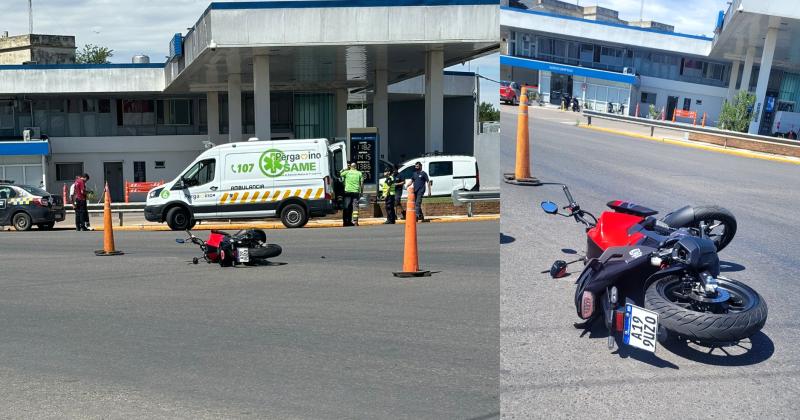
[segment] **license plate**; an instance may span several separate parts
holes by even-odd
[[[656,348],[658,325],[658,314],[635,305],[627,304],[625,308],[625,317],[623,337],[623,342],[628,345],[644,350],[652,352],[656,352]]]
[[[238,248],[238,258],[239,262],[245,263],[249,262],[249,249],[247,248]]]

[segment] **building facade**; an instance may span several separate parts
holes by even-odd
[[[394,161],[428,152],[462,151],[472,145],[472,136],[466,138],[463,132],[475,133],[475,75],[444,72],[445,67],[497,51],[499,44],[498,7],[489,0],[398,0],[375,6],[371,2],[327,1],[213,3],[186,34],[176,34],[169,39],[169,60],[165,63],[102,64],[94,65],[58,64],[0,65],[0,141],[19,142],[27,130],[35,138],[48,137],[49,151],[40,172],[31,169],[19,174],[16,165],[32,165],[43,160],[39,154],[0,156],[0,176],[38,185],[41,178],[49,189],[59,190],[80,172],[90,173],[95,190],[108,181],[114,200],[120,200],[124,182],[169,180],[173,178],[205,148],[204,142],[218,143],[248,139],[345,138],[347,134],[347,111],[359,94],[369,100],[369,124],[379,129],[381,157]],[[428,31],[425,20],[435,20],[452,31]],[[300,27],[313,27],[317,30],[296,31]]]
[[[652,114],[670,120],[675,110],[696,111],[698,115],[706,114],[709,124],[715,125],[724,101],[731,100],[739,89],[756,93],[757,100],[751,132],[768,135],[775,133],[773,125],[777,111],[795,111],[799,59],[788,58],[765,72],[764,83],[759,84],[761,61],[754,60],[756,50],[771,49],[757,33],[767,34],[770,22],[778,25],[787,39],[800,26],[787,2],[774,1],[760,9],[754,1],[734,1],[728,11],[716,15],[715,38],[674,32],[673,26],[657,22],[622,21],[616,12],[551,0],[523,0],[507,3],[501,9],[501,32],[504,54],[501,60],[502,78],[537,86],[545,102],[559,104],[563,95],[579,98],[587,109],[635,114],[638,105],[640,118]],[[792,50],[787,41],[785,54]],[[759,108],[758,103],[771,104]],[[740,52],[741,45],[750,45]],[[784,16],[774,16],[778,10]]]

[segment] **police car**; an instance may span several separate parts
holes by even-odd
[[[11,225],[18,231],[30,230],[33,225],[37,225],[39,229],[45,230],[52,229],[55,223],[65,219],[65,213],[62,196],[53,195],[42,189],[26,185],[18,185],[10,181],[0,180],[0,227]]]

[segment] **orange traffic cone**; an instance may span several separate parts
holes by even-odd
[[[536,178],[531,176],[530,166],[529,143],[529,126],[527,96],[526,87],[522,87],[521,95],[519,103],[517,135],[515,172],[504,174],[505,182],[516,185],[531,186],[538,186],[542,183]]]
[[[99,250],[95,251],[95,255],[100,256],[105,256],[122,255],[123,252],[115,250],[113,231],[113,227],[111,211],[111,200],[107,182],[104,191],[104,227],[103,231],[104,235],[104,245],[103,250]]]
[[[404,250],[403,271],[399,272],[393,272],[394,277],[424,277],[431,276],[431,271],[421,271],[419,268],[418,258],[417,235],[416,227],[417,221],[415,209],[415,196],[413,186],[409,186],[408,190],[407,208],[406,212],[407,216],[405,220],[405,241]]]

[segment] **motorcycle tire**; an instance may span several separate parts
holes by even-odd
[[[715,235],[712,231],[709,236],[714,242],[718,252],[725,248],[732,240],[735,235],[737,228],[737,223],[735,218],[731,212],[726,209],[716,206],[698,206],[693,209],[695,214],[693,227],[699,227],[699,222],[705,222],[711,226],[716,222],[721,223],[724,229],[721,235]]]
[[[282,254],[282,249],[279,245],[273,244],[267,244],[261,247],[249,248],[249,255],[251,259],[266,259],[276,257]]]
[[[719,286],[743,301],[742,306],[736,305],[741,309],[721,314],[696,311],[676,304],[674,300],[668,297],[668,291],[673,287],[680,287],[681,280],[680,276],[667,276],[653,282],[647,289],[645,293],[645,308],[657,312],[659,325],[663,327],[672,335],[703,343],[723,343],[734,342],[751,336],[761,330],[765,324],[768,312],[767,304],[757,292],[748,286],[738,281],[726,279],[718,279]]]

